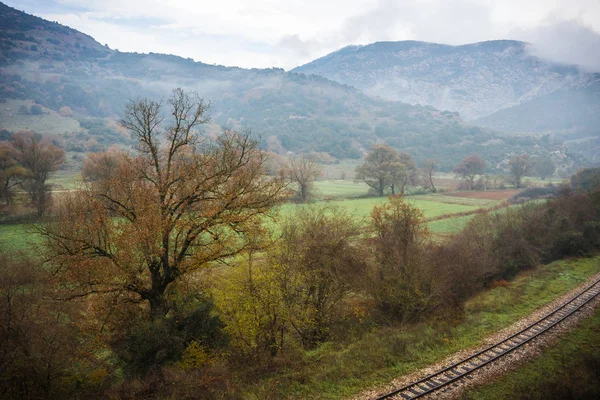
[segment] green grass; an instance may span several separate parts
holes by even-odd
[[[80,177],[79,173],[72,171],[56,171],[48,181],[51,185],[52,184],[56,186],[52,190],[67,190],[76,189],[79,182]]]
[[[371,327],[371,331],[348,344],[331,342],[324,344],[316,350],[303,353],[300,359],[295,361],[295,368],[285,367],[247,388],[244,394],[249,398],[312,398],[335,399],[346,397],[373,386],[385,384],[397,376],[407,374],[436,362],[457,351],[479,345],[486,336],[509,325],[585,281],[588,277],[600,271],[600,257],[586,259],[563,261],[540,267],[519,275],[508,287],[500,287],[486,291],[467,302],[464,317],[459,321],[451,322],[437,321],[402,327]]]
[[[434,201],[419,199],[419,196],[410,196],[405,198],[406,202],[410,203],[419,208],[423,213],[425,218],[428,218],[442,215],[476,210],[480,207],[460,204],[445,203]],[[324,202],[316,202],[319,204],[325,204],[345,208],[348,212],[357,217],[365,217],[369,216],[374,206],[382,204],[388,201],[387,197],[375,197],[373,198],[366,198],[347,200],[336,200]],[[293,204],[287,204],[281,207],[282,213],[292,212],[297,206]]]
[[[39,242],[39,238],[32,230],[31,224],[0,224],[0,250],[17,251],[30,249],[32,245],[34,245]]]
[[[30,130],[42,134],[61,134],[65,133],[85,131],[76,119],[69,117],[63,117],[58,113],[43,107],[44,113],[41,115],[22,115],[18,113],[19,107],[22,105],[30,106],[35,103],[31,101],[12,100],[8,100],[0,106],[0,128],[15,132],[22,130]]]
[[[520,399],[597,399],[600,395],[600,382],[599,378],[600,356],[600,310],[596,310],[595,314],[581,323],[578,327],[564,336],[550,349],[534,360],[504,375],[498,380],[489,384],[466,392],[460,399],[467,400]]]
[[[474,216],[474,214],[472,215],[462,216],[451,218],[444,219],[430,222],[427,225],[431,233],[436,234],[448,234],[460,232],[468,223]]]
[[[315,181],[316,194],[319,199],[328,198],[352,198],[367,195],[369,188],[364,182],[354,182],[350,180],[324,180],[324,181]]]

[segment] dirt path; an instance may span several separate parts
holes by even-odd
[[[467,388],[486,383],[508,371],[513,370],[528,360],[540,354],[549,346],[556,342],[566,332],[570,331],[582,320],[592,315],[596,307],[600,306],[600,296],[582,309],[551,330],[518,349],[485,367],[471,374],[469,379],[423,397],[423,399],[455,399]],[[464,358],[517,332],[557,308],[590,284],[600,278],[600,272],[579,286],[537,310],[533,313],[508,327],[487,337],[480,346],[460,351],[435,364],[410,374],[396,378],[386,386],[366,390],[352,399],[357,400],[363,400],[375,398],[439,370]]]

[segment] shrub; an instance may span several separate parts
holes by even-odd
[[[187,348],[194,342],[202,346],[204,350],[221,348],[226,343],[227,339],[222,329],[223,325],[220,319],[213,313],[213,302],[202,296],[190,296],[173,305],[166,317],[152,320],[131,321],[123,337],[116,337],[113,341],[113,348],[123,363],[125,375],[132,376],[144,376],[151,372],[156,371],[162,366],[180,361]]]
[[[43,110],[41,106],[36,104],[34,104],[30,106],[30,113],[33,115],[39,115],[43,114]]]
[[[429,235],[427,229],[423,223],[423,214],[415,207],[406,202],[400,197],[390,197],[390,202],[373,208],[372,217],[372,226],[376,235],[373,241],[376,262],[371,267],[369,275],[369,291],[375,300],[376,306],[382,316],[389,320],[398,320],[404,322],[415,318],[433,309],[438,305],[437,286],[438,282],[427,258],[426,245]]]

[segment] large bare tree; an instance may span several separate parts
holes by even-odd
[[[168,293],[173,284],[217,261],[225,261],[256,243],[251,237],[260,231],[266,215],[283,199],[285,183],[282,178],[267,176],[264,170],[266,156],[249,132],[239,133],[227,130],[214,140],[204,139],[196,129],[206,121],[207,104],[196,94],[176,89],[168,102],[170,117],[163,119],[163,103],[149,100],[130,102],[120,123],[130,131],[137,144],[137,154],[111,154],[95,160],[105,167],[85,181],[81,190],[65,196],[58,205],[54,221],[40,228],[65,293],[64,298],[84,297],[93,294],[112,294],[128,300],[148,303],[152,318],[164,316],[169,310]]]
[[[286,175],[289,181],[297,185],[298,189],[298,196],[302,202],[307,202],[314,193],[314,181],[322,175],[322,168],[320,164],[318,164],[314,158],[303,153],[301,156],[296,156],[292,155],[289,159],[288,165],[286,169]]]
[[[431,189],[434,194],[437,190],[435,186],[433,178],[438,165],[437,160],[429,159],[422,162],[423,166],[422,168],[423,186]]]

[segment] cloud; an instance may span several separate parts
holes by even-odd
[[[588,69],[595,69],[596,62],[585,48],[596,48],[595,36],[600,30],[600,1],[594,0],[305,0],[301,2],[278,0],[222,0],[209,2],[193,0],[7,0],[0,0],[25,11],[66,24],[91,35],[100,42],[121,50],[144,52],[162,52],[175,54],[205,62],[246,67],[278,67],[291,68],[351,44],[365,44],[387,40],[417,40],[451,44],[462,44],[494,39],[514,38],[536,43],[536,55],[561,62],[576,62]],[[553,42],[560,44],[553,50]]]
[[[515,32],[514,35],[522,38],[531,43],[529,50],[531,54],[540,58],[561,64],[572,65],[576,65],[586,72],[600,72],[600,34],[587,25],[582,21],[578,19],[570,19],[572,20],[548,22],[534,29]]]

